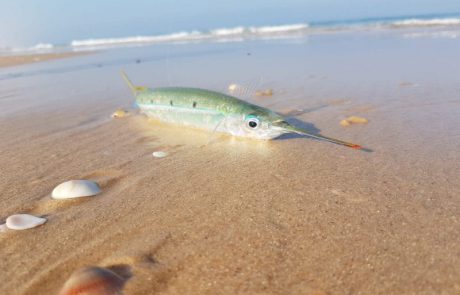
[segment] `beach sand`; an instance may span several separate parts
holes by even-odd
[[[64,58],[76,56],[86,54],[82,52],[63,52],[61,53],[50,53],[38,54],[22,55],[0,56],[0,67],[9,67],[19,65],[34,63]]]
[[[125,278],[124,294],[460,294],[460,135],[460,72],[458,51],[459,39],[405,39],[398,33],[369,34],[365,33],[314,36],[298,40],[269,40],[239,43],[172,45],[120,49],[75,58],[0,70],[0,206],[0,221],[17,212],[47,217],[47,223],[33,230],[0,232],[0,294],[56,294],[73,271],[86,266],[108,267]],[[329,136],[362,144],[373,151],[364,152],[296,136],[288,136],[272,141],[243,140],[219,135],[211,137],[205,132],[150,122],[132,107],[133,98],[118,74],[123,67],[135,84],[150,86],[192,86],[224,91],[232,82],[244,86],[240,95],[245,99],[290,115],[296,123]],[[103,191],[101,195],[73,200],[52,200],[49,195],[55,186],[70,179],[92,179],[99,183]],[[352,115],[368,118],[369,124],[343,127],[338,122]],[[119,106],[128,109],[131,115],[120,119],[109,118]],[[258,97],[251,95],[255,90],[274,89],[274,96]],[[165,151],[170,154],[164,158],[152,158],[153,151]]]

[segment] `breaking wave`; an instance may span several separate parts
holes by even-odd
[[[456,29],[460,28],[460,15],[456,14],[440,16],[435,15],[416,17],[382,18],[327,22],[310,24],[304,23],[270,26],[239,26],[227,28],[218,28],[206,31],[182,31],[169,34],[145,36],[133,36],[117,38],[101,38],[74,40],[67,44],[57,45],[49,43],[40,43],[28,48],[0,48],[0,54],[35,53],[50,52],[64,50],[82,51],[103,49],[107,48],[131,46],[138,46],[161,43],[173,43],[177,44],[209,41],[214,42],[235,42],[256,39],[295,38],[310,34],[319,34],[333,31],[374,30],[379,30],[386,29],[391,30],[408,29],[412,28],[421,30],[428,27],[452,28]],[[442,37],[447,36],[453,37],[451,33],[443,33]],[[423,32],[415,32],[413,36],[423,35]]]
[[[149,36],[138,36],[119,38],[87,39],[83,40],[73,40],[70,45],[73,47],[106,47],[131,44],[154,43],[181,42],[188,42],[210,40],[222,41],[220,40],[224,38],[227,42],[233,39],[247,39],[270,36],[291,35],[297,33],[304,33],[309,28],[308,24],[294,24],[290,25],[274,26],[252,27],[247,27],[221,28],[203,32],[199,31],[183,32],[179,32],[170,34]]]
[[[460,18],[440,18],[426,19],[422,19],[412,18],[414,19],[409,19],[398,21],[393,22],[392,24],[393,26],[408,27],[416,27],[437,26],[453,26],[460,25]]]

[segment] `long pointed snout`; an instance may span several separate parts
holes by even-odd
[[[362,149],[362,146],[361,146],[357,144],[351,143],[336,139],[320,135],[321,134],[313,134],[306,130],[298,127],[296,127],[287,122],[283,120],[281,121],[277,121],[272,123],[273,127],[280,128],[286,131],[286,133],[294,133],[304,135],[313,138],[326,141],[345,146],[350,147],[356,149]]]

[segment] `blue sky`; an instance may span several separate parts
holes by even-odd
[[[107,0],[9,0],[2,1],[0,13],[0,47],[11,46],[30,46],[40,42],[59,43],[63,44],[75,39],[118,37],[137,35],[148,35],[174,32],[183,30],[206,29],[244,25],[271,25],[293,23],[390,16],[447,13],[460,12],[460,0],[308,0],[235,0],[231,1],[203,0],[139,0],[133,1]]]

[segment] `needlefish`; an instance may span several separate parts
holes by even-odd
[[[232,96],[214,91],[196,88],[174,87],[149,88],[141,86],[135,86],[122,70],[122,76],[132,92],[141,111],[150,117],[162,122],[204,129],[214,132],[225,133],[235,136],[267,140],[275,138],[287,133],[294,133],[357,149],[362,149],[360,145],[332,138],[317,134],[313,134],[306,130],[295,126],[287,122],[286,118],[269,109],[255,105]]]

